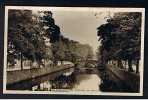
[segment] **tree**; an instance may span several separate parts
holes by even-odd
[[[13,45],[14,51],[11,55],[16,55],[17,52],[17,55],[20,55],[21,62],[21,66],[23,69],[22,62],[23,58],[27,58],[28,60],[37,61],[39,64],[44,57],[45,57],[46,51],[45,49],[46,47],[43,35],[42,34],[42,28],[41,28],[39,23],[38,22],[38,17],[33,15],[31,10],[9,10],[8,29],[8,44],[12,44],[10,45],[8,45],[8,52],[12,51],[11,47],[9,46]],[[7,59],[12,59],[12,57],[7,57],[9,58]],[[37,18],[33,20],[33,17]],[[9,52],[8,55],[9,56]]]
[[[24,11],[18,10],[9,10],[8,28],[8,45],[9,43],[8,47],[8,61],[10,61],[9,59],[13,59],[14,62],[14,59],[13,58],[21,59],[21,68],[23,68],[22,63],[23,56],[25,56],[31,58],[33,57],[32,53],[34,53],[30,51],[34,51],[34,48],[32,44],[29,44],[29,42],[25,36],[26,34],[24,32],[25,28],[28,27],[31,22],[31,18],[32,12],[29,10],[22,10]],[[13,52],[11,52],[12,50],[12,45],[13,47]],[[15,56],[16,55],[20,56],[19,57],[19,58]],[[11,57],[9,57],[10,55],[10,51],[11,53]]]
[[[137,61],[137,70],[139,69],[138,66],[139,67],[140,51],[140,42],[141,22],[141,13],[137,12],[124,12],[120,13],[115,13],[113,17],[107,20],[107,23],[102,25],[99,27],[98,28],[98,36],[100,37],[101,45],[102,43],[101,47],[100,52],[102,52],[102,56],[103,56],[107,57],[105,61],[106,61],[105,64],[108,60],[113,59],[118,60],[118,63],[121,67],[121,60],[126,60],[128,61],[129,71],[133,71],[132,67],[132,63],[133,61]],[[108,53],[103,53],[104,51]],[[106,54],[108,55],[105,55]]]
[[[47,35],[50,39],[50,42],[53,43],[57,41],[59,41],[60,37],[60,30],[59,26],[55,25],[55,22],[53,18],[52,17],[52,12],[50,11],[43,11],[43,15],[44,14],[41,19],[42,19],[43,24],[46,28],[47,26],[46,33],[46,37]]]
[[[55,26],[55,22],[53,18],[52,17],[52,12],[50,11],[40,11],[42,12],[38,12],[42,14],[42,17],[41,15],[40,19],[42,23],[42,28],[43,26],[45,30],[43,31],[45,31],[44,38],[46,38],[50,41],[51,45],[50,44],[51,48],[52,54],[51,60],[53,60],[53,62],[56,66],[57,61],[60,60],[62,61],[64,57],[64,54],[62,48],[63,50],[62,46],[63,45],[61,40],[60,42],[60,33],[61,35],[60,29],[56,24]]]
[[[61,61],[62,64],[62,60],[63,62],[66,58],[65,54],[66,48],[65,43],[64,45],[63,41],[59,40],[61,41],[53,43],[52,48],[53,53],[54,55],[54,59],[53,59],[56,65],[57,61]]]

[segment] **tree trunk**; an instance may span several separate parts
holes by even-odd
[[[23,57],[22,52],[20,52],[20,56],[21,64],[21,70],[23,70]]]
[[[107,61],[106,58],[106,54],[104,50],[101,58],[101,62],[103,67],[106,68]]]
[[[44,58],[44,67],[46,67],[46,60]]]
[[[57,61],[55,59],[54,61],[53,64],[54,62],[54,67],[57,66]]]
[[[118,66],[118,67],[123,69],[123,66],[121,60],[117,60]]]
[[[133,72],[132,64],[132,60],[130,58],[128,61],[128,70],[129,72]]]
[[[139,60],[137,60],[136,65],[136,73],[139,73]]]
[[[53,62],[53,66],[56,66],[56,61],[54,57]]]
[[[40,83],[38,86],[38,90],[42,89],[41,88]]]
[[[126,69],[127,63],[126,59],[125,62],[124,68]]]
[[[31,70],[32,63],[31,59],[30,62],[30,68]]]
[[[63,60],[61,60],[61,65],[63,65]]]

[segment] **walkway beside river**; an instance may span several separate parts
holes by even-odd
[[[7,72],[7,79],[6,77],[7,81],[7,85],[19,82],[25,80],[31,79],[41,76],[46,75],[51,73],[55,73],[55,72],[59,71],[73,67],[75,66],[67,65],[62,65],[60,66],[51,67],[49,66],[50,67],[46,66],[48,67],[38,68],[29,69],[21,70],[11,71]]]

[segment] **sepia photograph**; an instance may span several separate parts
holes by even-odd
[[[5,94],[48,94],[85,95],[97,95],[132,96],[142,96],[143,92],[144,50],[144,26],[145,8],[125,8],[93,7],[51,7],[29,6],[5,6],[5,24],[4,45],[3,92]]]

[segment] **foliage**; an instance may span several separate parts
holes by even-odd
[[[129,61],[135,60],[139,60],[140,58],[140,46],[141,40],[140,42],[141,37],[140,35],[141,29],[141,13],[137,12],[124,12],[120,13],[115,13],[113,17],[107,20],[107,23],[102,25],[99,27],[98,28],[98,36],[100,37],[99,41],[100,40],[102,45],[101,46],[102,50],[101,48],[102,56],[105,55],[105,59],[104,57],[105,62],[106,62],[111,59],[122,60],[128,60],[130,64],[131,62]],[[102,52],[107,52],[105,53]]]
[[[9,16],[8,23],[9,21],[8,30],[8,62],[12,64],[14,64],[14,60],[17,59],[23,60],[23,58],[34,61],[36,61],[40,64],[41,64],[43,59],[52,60],[55,65],[58,61],[70,61],[74,63],[81,59],[82,60],[91,59],[93,55],[93,52],[91,47],[87,44],[82,44],[76,41],[68,39],[61,35],[60,28],[56,25],[55,24],[54,20],[52,17],[52,12],[50,11],[38,11],[36,15],[30,10],[9,10]]]
[[[40,28],[39,24],[37,23],[34,23],[33,19],[31,18],[36,17],[36,22],[38,20],[36,16],[33,16],[32,11],[30,10],[9,10],[8,29],[8,56],[11,55],[18,55],[19,59],[19,53],[22,53],[23,57],[24,57],[33,61],[35,60],[40,61],[43,57],[44,59],[45,50],[44,48],[46,47],[45,42],[44,44],[42,33],[41,35],[42,30]],[[8,57],[8,62],[9,60],[9,59],[13,59],[13,57]],[[13,48],[13,53],[12,50],[12,46]],[[14,58],[16,58],[15,56]]]

